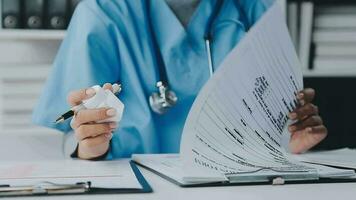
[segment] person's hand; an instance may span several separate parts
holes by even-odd
[[[289,118],[293,120],[298,120],[293,124],[288,127],[291,134],[291,138],[289,144],[289,148],[292,153],[302,153],[308,150],[323,140],[327,135],[327,128],[323,124],[322,118],[319,115],[318,107],[311,103],[314,98],[315,94],[315,90],[308,88],[298,93],[297,97],[301,106],[299,107],[289,114]]]
[[[78,157],[82,159],[90,159],[99,157],[105,154],[109,150],[110,141],[112,137],[112,133],[117,127],[117,123],[97,123],[97,121],[101,121],[112,117],[116,115],[116,110],[112,108],[103,108],[99,109],[90,109],[82,110],[75,114],[75,116],[71,122],[71,126],[75,132],[75,136],[78,142]],[[71,92],[68,96],[68,102],[71,106],[75,106],[81,104],[83,100],[87,99],[95,95],[95,90],[91,88]],[[112,84],[105,84],[102,88],[112,90]]]

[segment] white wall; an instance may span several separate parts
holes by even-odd
[[[48,74],[55,56],[60,45],[62,36],[64,32],[33,31],[19,30],[0,30],[0,134],[13,133],[19,134],[22,132],[48,132],[48,130],[39,128],[32,125],[31,120],[32,109],[36,103]],[[58,39],[46,39],[47,32],[50,37],[54,33],[58,35]]]

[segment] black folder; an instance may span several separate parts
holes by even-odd
[[[7,28],[11,29],[16,28],[21,28],[21,0],[2,0],[2,22],[3,28]]]
[[[24,27],[30,29],[38,29],[43,28],[44,12],[44,6],[45,0],[25,0],[24,3],[23,14],[24,12]]]
[[[46,11],[47,20],[46,24],[47,28],[52,29],[66,29],[68,22],[68,1],[64,0],[47,0]]]

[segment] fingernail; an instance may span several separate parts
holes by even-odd
[[[95,91],[93,88],[88,88],[90,89],[86,89],[85,93],[87,94],[85,95],[91,96],[95,95],[96,92]]]
[[[304,94],[302,93],[298,93],[297,98],[299,99],[303,99],[304,98]]]
[[[107,110],[106,114],[109,116],[115,116],[116,114],[116,109],[112,108],[108,110]]]
[[[290,126],[289,129],[290,132],[294,132],[296,130],[296,126]]]
[[[115,123],[111,123],[109,124],[110,128],[114,129],[117,128],[117,124]]]
[[[293,120],[297,118],[297,114],[293,112],[289,114],[289,118]]]
[[[110,139],[114,136],[113,135],[112,133],[107,133],[109,134],[105,134],[105,137],[109,139]]]

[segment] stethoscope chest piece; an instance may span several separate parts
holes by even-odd
[[[166,113],[169,109],[176,105],[178,99],[175,93],[168,88],[163,82],[159,81],[157,84],[158,92],[153,93],[149,98],[149,101],[151,109],[156,113],[161,115]]]

